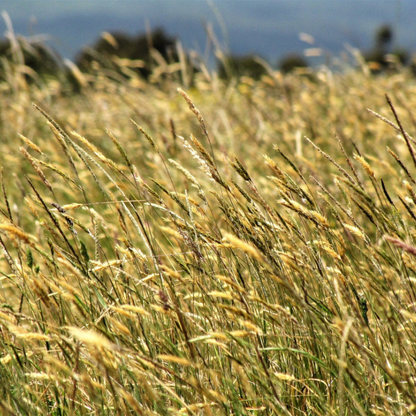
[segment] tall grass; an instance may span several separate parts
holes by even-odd
[[[414,142],[410,132],[414,129],[415,80],[405,73],[373,77],[363,67],[340,75],[323,70],[310,77],[272,73],[258,82],[244,78],[225,84],[207,71],[197,74],[192,88],[180,90],[173,70],[169,79],[146,84],[136,76],[118,79],[99,70],[79,94],[68,94],[64,83],[48,81],[28,85],[24,75],[11,65],[9,78],[0,85],[2,192],[0,230],[0,414],[107,415],[133,414],[250,415],[410,414],[416,410],[415,367],[416,204]]]

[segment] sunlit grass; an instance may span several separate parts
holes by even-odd
[[[416,95],[414,78],[405,73],[374,77],[359,68],[340,75],[323,69],[311,77],[273,73],[259,81],[244,78],[225,84],[207,71],[196,75],[192,88],[182,90],[175,78],[147,83],[135,76],[121,80],[101,71],[85,82],[80,94],[68,94],[68,85],[55,81],[28,84],[17,68],[11,69],[8,80],[1,84],[0,121],[2,185],[0,232],[0,398],[1,414],[123,414],[292,415],[315,414],[408,414],[415,410],[415,348],[416,210],[413,109]]]

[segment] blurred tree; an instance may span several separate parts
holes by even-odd
[[[387,51],[389,44],[391,44],[394,38],[394,34],[393,30],[390,25],[386,24],[384,24],[377,29],[375,35],[375,48],[378,48]]]
[[[374,45],[372,49],[363,55],[365,59],[369,64],[369,66],[373,73],[379,73],[388,70],[394,70],[401,66],[408,65],[410,53],[406,49],[398,47],[394,48],[394,38],[395,36],[394,31],[390,25],[384,24],[377,29],[374,36]]]
[[[225,79],[229,79],[235,76],[237,77],[246,76],[252,78],[256,80],[260,79],[262,75],[266,75],[267,71],[263,65],[257,60],[256,56],[252,55],[237,56],[235,55],[228,55],[223,59],[218,61],[217,66],[218,74],[220,78]]]
[[[308,67],[308,63],[307,61],[302,55],[294,53],[291,53],[282,58],[279,63],[279,68],[282,72],[283,73],[288,73],[293,71],[297,69],[298,68],[306,68]]]
[[[13,43],[8,39],[4,39],[0,40],[0,73],[4,71],[6,62],[12,63],[15,67],[19,66],[21,71],[26,72],[26,77],[29,81],[33,76],[37,75],[42,77],[47,76],[58,76],[63,74],[63,69],[62,60],[58,53],[44,43],[40,42],[34,42],[27,38],[19,37]],[[0,75],[4,79],[4,73]]]
[[[139,72],[144,78],[148,78],[155,63],[155,54],[161,57],[168,62],[177,62],[179,59],[176,50],[176,39],[166,34],[163,29],[159,28],[148,35],[144,34],[133,36],[123,33],[106,33],[96,42],[94,46],[86,48],[77,56],[76,63],[80,70],[86,72],[90,72],[96,64],[105,69],[119,70],[116,58],[126,59],[132,61],[137,61],[134,70]]]

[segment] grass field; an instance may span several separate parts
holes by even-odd
[[[0,84],[0,128],[2,179],[0,210],[0,414],[5,415],[276,415],[404,415],[416,412],[416,181],[415,130],[416,80],[405,72],[375,76],[364,66],[338,74],[323,69],[312,76],[270,74],[258,82],[244,77],[226,84],[208,71],[197,74],[192,86],[186,86],[186,74],[172,70],[171,76],[148,84],[133,74],[128,79],[100,70],[89,79],[79,74],[82,92],[72,95],[65,84],[55,80],[27,83],[21,67],[10,65],[6,80]]]

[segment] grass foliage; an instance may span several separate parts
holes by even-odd
[[[192,86],[184,86],[185,68],[157,68],[166,78],[146,83],[135,75],[125,78],[98,69],[89,80],[77,73],[83,91],[68,95],[66,84],[44,79],[28,84],[23,70],[10,64],[7,80],[1,84],[0,119],[2,182],[0,209],[0,414],[11,415],[158,415],[270,415],[409,414],[416,410],[416,290],[416,173],[415,142],[409,132],[414,130],[415,80],[405,73],[373,77],[365,67],[337,74],[324,69],[311,76],[270,73],[258,82],[244,77],[226,84],[206,69],[195,76]]]

